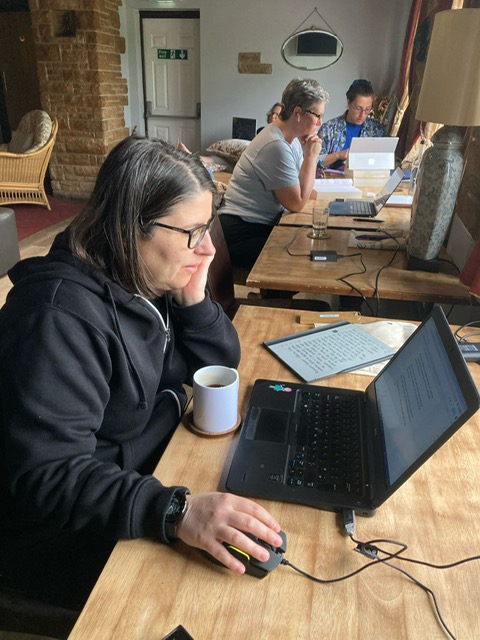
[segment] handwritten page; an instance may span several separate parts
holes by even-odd
[[[274,340],[265,341],[265,346],[270,350],[302,379],[308,383],[340,373],[349,371],[389,359],[396,351],[382,341],[362,329],[361,325],[344,322],[327,325],[323,325],[314,329]]]

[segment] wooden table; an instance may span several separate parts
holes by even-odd
[[[169,547],[145,540],[118,542],[71,635],[69,640],[159,640],[181,623],[196,640],[262,639],[303,640],[350,638],[361,640],[420,640],[445,637],[428,596],[403,575],[386,566],[373,566],[352,578],[330,585],[317,584],[282,565],[264,579],[235,575],[207,561],[200,552],[179,543]],[[467,423],[370,518],[357,518],[356,537],[362,541],[384,536],[408,543],[407,556],[435,563],[447,563],[479,553],[480,469],[478,462],[480,454],[480,418],[478,414]],[[343,533],[338,515],[308,507],[260,500],[281,523],[288,536],[287,560],[322,579],[340,577],[365,565],[365,559],[353,551],[354,545]],[[166,484],[186,484],[195,492],[222,489],[235,444],[235,434],[215,439],[198,437],[180,425],[154,474]],[[293,381],[294,376],[261,345],[261,341],[305,328],[297,324],[295,311],[256,307],[241,307],[234,321],[241,337],[243,357],[240,367],[240,405],[243,416],[252,382],[260,376]],[[402,562],[401,566],[434,591],[446,623],[459,639],[472,640],[480,638],[478,572],[478,561],[442,571]],[[322,383],[364,389],[372,378],[355,374],[347,374],[327,379]],[[479,366],[470,365],[476,380],[480,385]]]
[[[359,229],[394,229],[403,231],[406,233],[410,230],[411,216],[411,207],[391,207],[385,206],[378,215],[378,218],[366,218],[362,221],[354,220],[352,216],[329,216],[328,228]],[[312,217],[313,205],[318,202],[328,207],[328,200],[309,200],[304,208],[301,212],[286,212],[281,218],[278,224],[290,226],[312,226]]]
[[[349,230],[329,229],[330,238],[326,240],[312,240],[306,236],[309,228],[278,226],[273,229],[247,279],[247,286],[260,288],[342,295],[358,295],[354,289],[337,279],[362,270],[361,258],[366,266],[366,273],[350,276],[346,279],[367,297],[375,296],[375,282],[379,270],[388,264],[394,255],[394,251],[348,248]],[[404,251],[398,251],[392,264],[381,272],[378,283],[379,296],[383,299],[446,303],[450,304],[471,302],[468,288],[460,282],[453,266],[442,262],[439,273],[406,270],[406,256]],[[311,249],[334,250],[340,255],[350,256],[334,262],[312,262],[309,257]],[[446,252],[442,250],[441,257],[448,259]],[[287,246],[291,253],[298,254],[293,256],[288,253]]]

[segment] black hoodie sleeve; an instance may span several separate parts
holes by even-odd
[[[13,514],[31,527],[37,523],[54,529],[77,530],[85,526],[113,539],[153,536],[164,541],[163,518],[174,488],[165,488],[155,477],[140,474],[132,469],[123,469],[114,463],[102,462],[95,455],[104,412],[110,398],[110,384],[113,374],[108,346],[103,335],[63,310],[45,307],[13,323],[3,325],[0,384],[2,410],[0,467],[2,491],[8,492]]]

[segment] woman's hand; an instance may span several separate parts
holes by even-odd
[[[316,159],[320,153],[322,148],[322,139],[315,133],[300,139],[299,139],[302,145],[304,158],[312,158]]]
[[[282,541],[278,533],[281,527],[278,522],[269,514],[267,510],[251,500],[228,493],[208,493],[188,496],[188,510],[178,529],[178,538],[189,545],[206,551],[216,559],[234,572],[241,574],[245,572],[245,566],[231,554],[222,543],[227,542],[251,555],[260,561],[267,561],[269,556],[268,551],[254,542],[241,532],[248,532],[274,546],[280,546]]]
[[[191,306],[204,300],[209,267],[215,255],[216,250],[214,246],[209,233],[206,233],[204,238],[198,247],[193,250],[192,254],[194,257],[191,264],[197,264],[197,270],[192,275],[187,285],[181,289],[173,290],[170,292],[178,305],[185,306]]]

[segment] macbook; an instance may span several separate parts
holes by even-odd
[[[398,143],[398,137],[354,137],[352,139],[347,162],[348,169],[365,171],[372,170],[392,170],[395,166],[395,150]]]
[[[339,202],[335,201],[329,202],[330,215],[342,215],[360,217],[373,217],[377,215],[405,176],[402,170],[399,166],[392,174],[377,196],[374,200],[364,199],[355,199]]]
[[[364,391],[271,380],[256,380],[226,483],[227,489],[237,494],[309,505],[317,508],[336,511],[353,508],[358,515],[370,516],[475,413],[479,406],[479,394],[441,307],[436,307]]]

